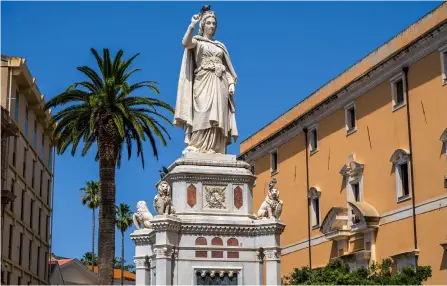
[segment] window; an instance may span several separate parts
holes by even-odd
[[[12,157],[12,163],[15,168],[16,166],[16,159],[17,143],[17,138],[18,137],[14,136],[14,143]]]
[[[447,45],[445,45],[438,51],[440,51],[441,61],[441,75],[442,85],[443,85],[447,84]]]
[[[47,184],[47,204],[50,205],[50,196],[51,192],[50,194],[51,186],[51,181],[52,180],[48,179]]]
[[[312,126],[314,127],[309,128],[309,139],[310,151],[311,155],[316,152],[317,152],[318,148],[318,137],[317,130],[316,126]]]
[[[49,150],[48,163],[48,168],[51,169],[52,167],[52,157],[51,159],[52,155],[52,150],[51,146],[49,146]]]
[[[39,182],[40,186],[39,191],[39,195],[42,199],[43,183],[43,177],[44,171],[45,170],[41,169],[40,176],[40,180]]]
[[[42,212],[41,208],[39,208],[38,217],[38,234],[40,237],[41,233],[41,212]]]
[[[410,198],[410,167],[411,169],[410,162],[410,156],[409,152],[403,149],[397,149],[393,154],[390,160],[394,166],[394,171],[396,178],[396,185],[397,201],[399,202]]]
[[[356,129],[356,116],[355,107],[354,103],[352,103],[346,106],[345,107],[345,122],[347,133],[348,135],[355,131]]]
[[[35,200],[31,199],[30,204],[30,220],[29,222],[30,228],[33,228],[33,215],[34,205],[34,201]]]
[[[16,90],[16,96],[15,105],[14,118],[17,123],[18,123],[19,117],[19,92],[20,91]]]
[[[25,148],[24,147],[23,163],[22,170],[22,174],[25,179],[26,179],[26,167],[27,153],[27,149]]]
[[[36,160],[33,160],[32,171],[32,180],[31,184],[33,189],[35,188],[35,172]]]
[[[49,238],[49,231],[50,219],[49,215],[47,215],[46,222],[46,238],[47,242]]]
[[[354,200],[356,202],[360,202],[360,191],[359,184],[358,182],[356,183],[351,184],[352,191]]]
[[[32,241],[30,238],[29,242],[28,255],[29,253],[28,260],[29,260],[28,263],[28,267],[30,271],[32,271],[31,266],[32,266],[31,261],[32,263]]]
[[[37,147],[37,122],[38,121],[34,120],[33,138],[33,145],[36,150]]]
[[[401,72],[395,76],[391,79],[392,89],[392,107],[393,111],[398,109],[406,104],[406,85],[405,78],[403,72]]]
[[[13,234],[13,225],[9,225],[9,237],[8,254],[8,258],[11,259],[12,259],[12,250]]]
[[[41,157],[43,161],[45,157],[45,155],[44,157],[45,151],[45,138],[44,133],[42,133],[41,148]]]
[[[40,273],[39,274],[40,270],[40,266],[41,262],[40,261],[40,250],[41,248],[42,247],[38,246],[37,251],[37,268],[36,272],[38,277]]]
[[[22,265],[22,261],[23,249],[23,233],[20,233],[20,241],[19,256],[19,265]]]
[[[29,111],[27,106],[25,112],[25,116],[24,131],[26,137],[28,134],[28,127],[29,121],[28,123],[29,117]]]
[[[278,153],[276,150],[270,154],[270,164],[271,174],[277,173],[278,171]]]
[[[309,205],[311,212],[312,228],[315,229],[319,227],[320,225],[320,198],[321,192],[315,187],[311,187],[313,188],[310,188],[308,193]]]
[[[24,217],[25,201],[25,190],[22,189],[21,205],[21,214],[20,218],[23,222],[24,218],[22,217]]]
[[[15,196],[15,181],[13,180],[11,180],[11,191]],[[10,204],[10,208],[13,213],[14,211],[14,200],[11,200]]]

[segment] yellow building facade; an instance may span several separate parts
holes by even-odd
[[[259,206],[265,198],[270,180],[276,178],[284,206],[281,218],[287,225],[281,237],[281,270],[284,277],[296,267],[309,266],[313,268],[324,266],[333,258],[342,257],[354,268],[367,266],[373,261],[380,261],[384,258],[392,258],[397,270],[406,265],[431,265],[432,275],[427,284],[447,284],[447,278],[447,21],[447,4],[444,3],[356,64],[241,143],[239,159],[250,163],[257,178],[253,191],[255,206]]]
[[[1,180],[2,190],[2,208],[6,193],[9,201],[2,210],[1,252],[2,260],[2,284],[15,285],[26,285],[49,284],[49,272],[48,257],[51,252],[51,227],[53,190],[54,156],[53,148],[50,140],[53,128],[48,125],[50,118],[50,111],[44,111],[44,97],[40,92],[29,70],[25,59],[18,57],[10,57],[1,55],[1,99],[2,121],[2,176]],[[5,126],[10,131],[5,134]]]

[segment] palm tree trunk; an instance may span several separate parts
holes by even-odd
[[[121,244],[122,244],[121,249],[121,285],[124,285],[124,277],[123,279],[124,273],[124,233],[125,232],[121,231],[121,236],[122,234],[121,241],[122,239]]]
[[[94,269],[95,253],[95,247],[94,249],[95,243],[95,208],[93,208],[92,211],[92,256],[91,254],[92,260],[91,262],[92,266],[92,270],[94,273]]]
[[[98,265],[99,269],[99,285],[113,285],[113,275],[115,251],[115,221],[116,217],[115,200],[115,172],[117,148],[114,143],[114,130],[105,130],[114,128],[109,126],[102,126],[98,139],[98,144],[100,172],[100,188],[101,196],[99,214],[99,236],[98,251],[99,261]]]

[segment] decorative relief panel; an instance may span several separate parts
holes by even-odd
[[[204,206],[205,208],[214,209],[226,209],[226,187],[222,186],[205,186],[204,189],[205,189],[204,196]]]
[[[234,201],[234,206],[238,209],[240,209],[243,205],[243,191],[241,187],[239,186],[237,186],[234,190],[234,197],[233,195]]]
[[[197,201],[197,191],[196,187],[192,184],[190,184],[187,189],[187,204],[192,208],[196,205]]]

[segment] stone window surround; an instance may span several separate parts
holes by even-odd
[[[401,71],[395,75],[389,80],[391,84],[392,94],[392,110],[393,112],[405,106],[406,105],[407,91],[406,81],[404,73]],[[396,83],[400,80],[402,80],[403,88],[403,102],[399,104],[396,104],[397,93],[396,92]]]
[[[348,202],[352,202],[355,201],[354,191],[351,185],[358,184],[359,186],[359,201],[364,201],[363,178],[363,172],[364,164],[358,163],[355,159],[355,154],[351,154],[349,157],[349,163],[343,166],[340,172],[345,178],[346,186],[347,205],[348,211],[348,226],[350,227],[355,224],[353,220],[355,218],[352,214],[352,208]]]
[[[442,85],[446,85],[447,83],[447,45],[443,45],[439,50],[441,59],[441,81]]]
[[[271,176],[276,175],[279,171],[278,172],[279,160],[278,161],[279,157],[278,149],[274,149],[269,153],[270,157],[270,170]],[[273,154],[276,154],[276,169],[273,169]]]
[[[316,123],[308,127],[308,143],[307,143],[309,147],[310,155],[311,156],[318,152],[319,148],[318,135],[318,130],[317,125]],[[317,146],[316,147],[312,146],[313,139],[313,132],[311,132],[315,130],[316,131],[315,134],[316,136],[315,141]]]
[[[393,154],[390,159],[390,161],[393,165],[395,175],[396,179],[396,199],[398,203],[411,199],[411,161],[410,154],[407,150],[403,149],[397,149]],[[407,164],[408,188],[408,195],[403,195],[402,180],[399,169],[402,164]]]
[[[312,229],[319,229],[321,224],[321,206],[320,202],[321,192],[318,187],[311,187],[309,190],[308,194],[309,202],[309,207],[311,208],[311,212],[312,218],[311,216],[312,224]],[[318,210],[318,217],[317,214],[315,208],[315,201],[318,200],[318,206],[319,204]],[[318,220],[317,221],[317,216],[318,218]]]

